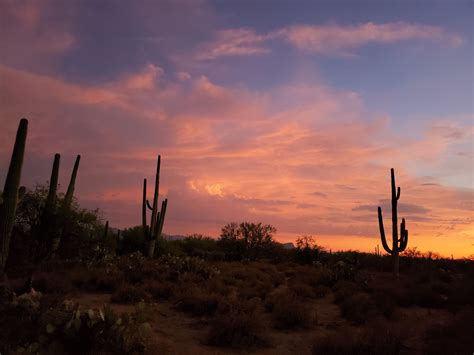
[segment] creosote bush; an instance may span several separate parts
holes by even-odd
[[[316,309],[312,305],[308,304],[305,300],[299,297],[289,290],[282,290],[273,294],[270,301],[267,304],[267,309],[271,310],[275,327],[284,329],[307,328],[311,327],[312,325],[316,323],[317,319]]]
[[[219,308],[218,313],[215,318],[210,321],[210,328],[207,341],[210,345],[237,348],[252,348],[265,346],[270,343],[267,336],[262,314],[258,304],[255,300],[246,301],[233,299],[229,302],[222,303]]]

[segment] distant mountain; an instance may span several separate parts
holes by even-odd
[[[287,242],[289,243],[279,243],[284,247],[282,248],[290,250],[295,248],[294,244],[291,242]]]

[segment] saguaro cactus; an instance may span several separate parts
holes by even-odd
[[[80,155],[77,155],[76,159],[67,190],[66,194],[65,194],[61,208],[61,212],[63,220],[63,224],[61,233],[54,237],[51,248],[52,255],[54,256],[57,251],[64,236],[68,233],[70,225],[69,215],[74,193],[77,174],[81,157]]]
[[[144,178],[143,189],[142,216],[143,232],[148,243],[147,254],[149,258],[154,257],[156,241],[161,235],[165,217],[167,205],[167,199],[162,201],[161,210],[158,210],[159,186],[159,177],[160,171],[161,157],[159,154],[157,162],[157,167],[155,179],[155,187],[154,192],[153,205],[150,204],[147,199],[147,180]],[[151,217],[150,226],[147,225],[147,207],[152,211]]]
[[[40,237],[43,244],[44,242],[44,247],[49,248],[49,243],[55,241],[53,240],[57,237],[53,234],[57,232],[53,226],[56,222],[57,217],[56,212],[57,192],[60,162],[60,154],[55,154],[51,176],[49,189],[44,208],[42,214],[41,218],[40,233]],[[42,253],[47,253],[47,251],[43,251]]]
[[[398,225],[397,204],[400,197],[400,187],[397,188],[395,182],[395,175],[393,167],[391,170],[391,193],[392,215],[392,250],[388,245],[385,235],[384,227],[383,223],[382,210],[380,206],[378,208],[378,217],[381,239],[383,247],[388,253],[392,255],[393,265],[393,273],[398,276],[399,270],[399,253],[404,251],[406,249],[408,241],[408,231],[405,227],[405,220],[403,217],[400,227],[400,238],[398,235]]]
[[[107,240],[109,227],[109,221],[107,220],[105,224],[103,236],[103,242],[105,242]]]
[[[26,141],[28,125],[27,119],[23,118],[20,121],[17,133],[14,147],[4,187],[2,197],[2,202],[0,206],[0,272],[1,274],[4,270],[8,256],[12,231],[14,223],[16,210],[18,199],[20,193],[19,188]]]

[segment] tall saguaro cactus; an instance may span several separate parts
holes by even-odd
[[[46,250],[42,250],[40,254],[46,254],[50,243],[55,241],[56,236],[53,234],[57,233],[53,225],[56,223],[57,215],[57,205],[56,207],[57,199],[57,191],[59,174],[60,160],[60,154],[55,154],[51,176],[50,180],[50,184],[46,201],[42,214],[40,224],[40,237],[43,244]],[[38,260],[43,255],[37,255]]]
[[[395,175],[393,167],[391,170],[391,194],[392,216],[392,250],[388,245],[385,235],[384,227],[383,223],[382,210],[380,206],[378,208],[378,217],[381,239],[383,247],[388,253],[392,255],[393,265],[393,273],[398,276],[399,272],[399,253],[404,251],[406,249],[408,241],[408,231],[405,227],[405,220],[403,217],[400,227],[400,238],[398,235],[398,225],[397,204],[400,197],[400,187],[397,188],[395,182]]]
[[[27,119],[23,118],[20,121],[17,133],[14,147],[4,187],[2,197],[2,202],[0,206],[0,274],[4,271],[9,252],[10,243],[12,230],[13,228],[19,192],[19,188],[26,141],[28,125]]]
[[[158,210],[159,186],[159,177],[160,171],[161,157],[159,154],[157,162],[157,167],[155,179],[155,187],[154,192],[153,205],[150,205],[147,199],[147,180],[144,179],[143,187],[142,218],[143,230],[145,237],[145,239],[148,243],[147,254],[149,258],[154,257],[156,241],[161,236],[167,207],[167,199],[163,200],[161,206],[161,210]],[[150,226],[147,225],[147,206],[151,211],[151,217]]]
[[[73,169],[68,187],[61,206],[61,212],[63,219],[63,223],[62,230],[60,234],[54,237],[51,248],[53,257],[59,248],[61,241],[68,232],[70,228],[70,222],[68,217],[69,215],[74,193],[77,174],[81,157],[80,155],[77,155],[75,163]]]

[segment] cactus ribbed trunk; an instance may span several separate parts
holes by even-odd
[[[142,212],[142,222],[145,239],[148,243],[146,253],[151,258],[155,255],[156,241],[160,236],[161,237],[167,205],[167,199],[162,201],[161,210],[158,210],[159,186],[159,181],[161,158],[162,157],[158,156],[155,180],[155,185],[153,201],[153,206],[147,200],[147,180],[144,178],[143,189]],[[150,226],[147,225],[147,219],[146,215],[147,207],[152,211],[151,217]]]
[[[3,273],[8,257],[12,230],[14,224],[20,184],[21,174],[27,135],[28,123],[27,119],[24,118],[20,120],[14,147],[7,175],[2,196],[2,202],[0,206],[0,274]]]
[[[408,240],[408,232],[405,227],[405,219],[402,219],[402,222],[400,226],[400,238],[398,235],[398,216],[397,211],[398,205],[398,201],[400,197],[400,187],[396,188],[394,168],[391,168],[391,195],[392,217],[392,250],[388,245],[385,235],[383,221],[382,210],[380,206],[378,208],[378,215],[379,227],[383,248],[392,256],[393,272],[397,277],[399,273],[399,253],[404,251],[406,248]]]
[[[398,219],[397,212],[398,206],[397,206],[400,190],[398,187],[398,197],[397,194],[397,190],[395,182],[394,169],[391,169],[391,195],[392,217],[392,254],[393,270],[394,274],[398,274],[399,266],[399,261],[398,238]]]

